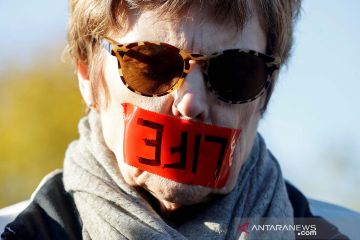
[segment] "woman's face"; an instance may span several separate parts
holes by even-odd
[[[104,65],[104,77],[109,90],[110,100],[108,106],[100,106],[100,112],[103,131],[106,144],[114,153],[121,173],[128,184],[134,186],[141,186],[159,200],[161,206],[164,211],[176,209],[182,205],[188,205],[207,200],[211,194],[216,193],[226,194],[232,190],[236,182],[239,172],[251,149],[255,136],[258,122],[261,116],[260,110],[263,105],[264,97],[259,98],[252,102],[244,104],[229,104],[221,101],[209,91],[204,80],[201,68],[197,63],[191,62],[191,70],[184,82],[178,89],[163,97],[147,97],[139,95],[131,91],[124,85],[119,76],[116,57],[106,54]],[[180,183],[140,170],[125,163],[123,151],[124,128],[123,111],[122,103],[129,103],[151,111],[164,114],[230,128],[241,129],[241,134],[238,140],[234,154],[234,163],[231,168],[229,177],[225,187],[217,189]],[[251,17],[242,31],[236,32],[235,29],[205,21],[202,16],[190,11],[186,20],[179,23],[160,19],[152,12],[146,12],[135,17],[131,30],[124,35],[111,35],[113,39],[120,43],[127,43],[139,41],[156,41],[165,42],[184,50],[194,53],[208,54],[228,49],[241,48],[264,52],[266,45],[265,35],[261,28],[256,13]]]

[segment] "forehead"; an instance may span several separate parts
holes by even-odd
[[[180,20],[171,20],[159,17],[154,11],[147,11],[135,17],[131,17],[131,29],[126,33],[113,36],[119,43],[127,43],[139,41],[156,41],[165,42],[185,50],[195,53],[209,54],[215,52],[234,48],[251,49],[260,52],[265,52],[266,46],[266,38],[264,33],[260,26],[259,20],[256,14],[251,15],[241,31],[237,30],[236,26],[231,26],[214,23],[207,18],[204,14],[200,15],[196,13],[196,10],[189,10],[188,14]]]

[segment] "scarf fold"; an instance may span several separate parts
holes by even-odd
[[[101,129],[99,113],[92,111],[80,121],[79,126],[80,139],[70,144],[65,156],[63,178],[65,189],[72,194],[83,225],[83,239],[100,239],[104,240],[125,239],[239,239],[239,235],[244,236],[245,233],[239,230],[239,226],[249,220],[253,224],[261,222],[260,218],[284,219],[288,219],[286,224],[292,224],[293,210],[289,200],[279,164],[267,149],[261,135],[257,135],[251,154],[241,169],[235,189],[228,194],[212,200],[203,211],[180,226],[170,226],[134,188],[126,184],[122,177],[114,154],[106,147]],[[258,235],[251,232],[249,235],[250,239],[294,239],[293,232],[267,232],[262,235]]]

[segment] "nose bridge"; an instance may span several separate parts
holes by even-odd
[[[180,115],[187,118],[196,119],[200,119],[202,120],[207,117],[208,111],[207,95],[207,91],[202,70],[201,63],[193,62],[191,64],[189,73],[185,76],[185,80],[179,88],[175,92],[174,102],[173,107],[173,111],[174,115]]]

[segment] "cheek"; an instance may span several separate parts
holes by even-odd
[[[103,91],[101,94],[101,99],[106,99],[106,101],[101,101],[99,108],[103,133],[105,142],[109,149],[115,153],[117,157],[120,157],[116,153],[120,153],[122,149],[123,136],[124,130],[123,110],[122,103],[130,101],[134,98],[135,93],[128,90],[121,80],[119,75],[117,61],[115,57],[111,56],[106,56],[104,63],[103,74],[107,88],[107,97]]]
[[[221,112],[217,110],[217,118],[221,123],[222,125],[226,125],[229,127],[241,129],[240,137],[238,140],[234,155],[234,160],[231,172],[227,183],[225,187],[218,192],[227,193],[232,190],[235,185],[237,181],[240,170],[247,158],[251,150],[256,135],[258,123],[261,116],[260,112],[261,104],[262,99],[258,99],[250,103],[239,105],[235,105],[228,107],[226,111]]]
[[[113,152],[116,158],[117,165],[118,165],[122,175],[128,184],[133,185],[134,181],[133,176],[137,175],[139,171],[126,165],[123,160],[123,156],[124,126],[124,112],[122,104],[123,102],[127,102],[123,96],[127,94],[126,92],[121,92],[121,85],[116,89],[109,89],[109,94],[111,94],[111,99],[106,107],[107,108],[103,107],[100,112],[101,118],[102,129],[105,143],[108,148]]]
[[[135,103],[138,95],[132,92],[126,88],[121,79],[119,75],[117,59],[109,54],[104,59],[103,75],[107,89],[107,97],[104,92],[99,92],[102,100],[100,103],[99,109],[101,117],[102,126],[105,142],[107,145],[113,152],[122,145],[123,132],[124,128],[123,111],[122,103],[126,102]]]
[[[261,114],[260,109],[262,98],[260,98],[252,102],[244,104],[235,104],[219,103],[214,107],[211,108],[211,114],[210,118],[213,125],[214,124],[226,127],[241,129],[242,131],[242,136],[248,132],[253,130],[254,126],[256,128],[259,118],[260,120]]]
[[[141,173],[140,170],[130,166],[125,163],[123,159],[123,154],[124,126],[124,122],[123,117],[124,115],[122,107],[116,108],[112,108],[110,104],[109,108],[101,113],[101,121],[105,143],[110,150],[114,153],[116,159],[114,163],[118,165],[120,171],[122,176],[129,185],[136,185],[135,177]]]
[[[238,123],[242,131],[240,137],[239,142],[240,154],[239,159],[241,166],[245,162],[250,152],[253,145],[254,140],[257,131],[258,123],[261,117],[261,111],[260,113],[262,98],[261,98],[254,101],[244,105],[240,107],[238,113],[237,112]]]
[[[106,146],[114,153],[123,176],[129,184],[133,184],[133,176],[136,176],[140,171],[125,164],[123,160],[124,123],[124,112],[122,103],[130,103],[137,106],[154,111],[161,112],[165,102],[169,100],[162,98],[155,99],[141,96],[127,89],[120,78],[118,71],[116,59],[106,57],[103,72],[108,91],[108,96],[105,96],[103,92],[100,99],[106,99],[109,101],[101,101],[99,108],[101,118],[101,122],[104,139]]]
[[[117,148],[122,145],[123,134],[124,130],[123,115],[123,110],[120,104],[120,107],[116,107],[112,108],[111,106],[106,110],[101,112],[101,119],[102,129],[104,137],[105,142],[111,151],[116,152],[117,152]]]

